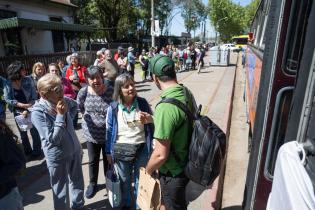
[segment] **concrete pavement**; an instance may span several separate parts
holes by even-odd
[[[192,91],[195,96],[197,103],[203,105],[202,113],[207,115],[226,132],[228,133],[229,127],[231,108],[231,103],[233,92],[233,87],[235,76],[235,65],[227,67],[221,67],[213,66],[209,67],[208,62],[209,58],[205,57],[206,65],[199,74],[195,71],[178,73],[178,82],[184,84]],[[49,183],[49,178],[44,160],[40,161],[33,161],[28,163],[25,177],[19,178],[19,184],[22,190],[24,201],[24,206],[25,210],[53,210],[52,194]],[[220,204],[215,203],[219,181],[217,180],[214,185],[208,188],[204,188],[189,182],[187,193],[187,197],[190,202],[189,207],[190,210],[199,210],[212,209]],[[111,209],[108,202],[105,187],[105,180],[101,163],[99,178],[100,190],[93,199],[86,199],[86,205],[94,209]],[[152,106],[153,111],[156,104],[160,100],[159,96],[160,92],[152,82],[138,82],[136,84],[139,95],[146,98]],[[87,151],[82,134],[81,129],[78,129],[77,134],[83,146],[84,153],[82,166],[84,175],[85,183],[88,184],[88,160]],[[232,58],[232,63],[236,64],[236,54]],[[140,80],[139,74],[136,74],[136,81]],[[14,125],[8,116],[11,125]]]

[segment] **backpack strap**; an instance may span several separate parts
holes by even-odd
[[[173,98],[162,98],[162,100],[161,101],[157,103],[156,108],[159,104],[164,103],[169,103],[174,105],[181,109],[188,117],[189,119],[193,121],[194,119],[195,121],[195,117],[194,116],[188,108],[187,105],[186,105],[177,99]]]

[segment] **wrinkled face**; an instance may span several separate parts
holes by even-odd
[[[135,84],[133,81],[129,81],[125,83],[121,88],[121,90],[123,98],[129,99],[133,99],[136,95],[136,91]]]
[[[107,60],[111,60],[112,58],[112,53],[108,50],[106,50],[105,53],[105,57]]]
[[[71,64],[74,66],[78,66],[78,58],[76,57],[71,57]]]
[[[57,67],[55,66],[51,65],[53,66],[49,66],[49,71],[50,73],[55,74],[58,76],[60,76],[60,74],[59,69],[55,68]]]
[[[43,66],[37,66],[35,69],[35,74],[39,77],[43,76],[45,72],[45,71]]]
[[[91,88],[92,86],[92,90],[93,88],[95,92],[96,91],[100,90],[103,86],[104,85],[103,82],[103,77],[100,75],[96,75],[96,76],[89,78],[88,77],[88,82],[90,86]]]
[[[50,89],[50,90],[45,96],[46,99],[53,104],[57,105],[55,104],[59,103],[57,102],[63,99],[64,92],[63,91],[63,87],[61,84],[56,86],[55,87]]]

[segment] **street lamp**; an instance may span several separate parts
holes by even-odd
[[[219,25],[219,22],[223,20],[228,19],[228,17],[224,17],[220,19],[219,19],[216,24],[217,28],[216,26],[217,29]],[[216,28],[216,34],[215,37],[216,35],[215,39],[217,45],[218,43],[218,35],[217,34],[218,32]]]

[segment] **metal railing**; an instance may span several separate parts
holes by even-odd
[[[17,60],[22,62],[25,66],[28,73],[31,73],[32,69],[32,67],[36,62],[40,62],[44,63],[46,67],[51,63],[56,62],[58,61],[56,60],[62,60],[66,63],[66,57],[72,52],[59,52],[61,53],[44,54],[32,55],[10,56],[0,57],[0,75],[2,76],[6,76],[6,69],[12,62]],[[87,66],[87,67],[93,64],[95,59],[96,59],[96,52],[94,51],[80,51],[79,53],[78,51],[79,57],[79,62],[83,65]]]

